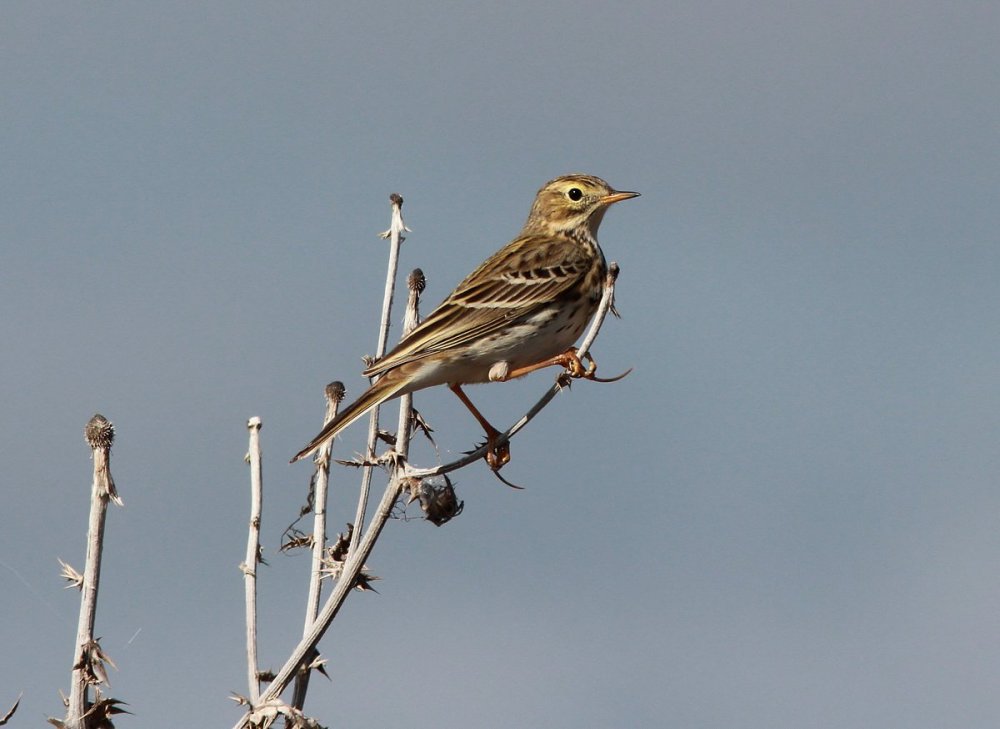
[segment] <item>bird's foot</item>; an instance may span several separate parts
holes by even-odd
[[[523,487],[513,483],[504,478],[500,473],[500,469],[509,462],[511,458],[509,442],[496,443],[496,439],[502,435],[499,431],[487,432],[487,442],[483,444],[486,448],[486,453],[484,457],[492,472],[496,478],[506,485],[514,489],[523,490]]]
[[[632,372],[632,368],[612,378],[602,378],[596,376],[597,365],[591,354],[587,352],[584,357],[587,361],[586,367],[579,356],[575,347],[571,347],[568,351],[559,357],[566,370],[566,374],[575,379],[585,379],[596,382],[608,383],[620,380]]]
[[[485,449],[484,458],[492,471],[497,472],[505,465],[510,462],[511,458],[509,442],[497,443],[497,439],[502,435],[499,431],[486,431],[487,441],[477,444],[473,450],[466,452],[467,455],[478,452]]]
[[[494,472],[498,471],[511,460],[510,446],[509,441],[497,442],[503,434],[491,426],[485,427],[486,439],[485,445],[486,451],[484,458],[489,466]]]
[[[486,445],[487,449],[485,459],[491,470],[498,471],[511,460],[510,447],[508,441],[498,445],[488,438]]]

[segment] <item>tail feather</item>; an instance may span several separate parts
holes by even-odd
[[[382,377],[355,401],[326,424],[316,437],[289,461],[293,463],[309,455],[344,429],[353,423],[374,407],[401,394],[408,383],[405,378],[392,377],[390,373]]]

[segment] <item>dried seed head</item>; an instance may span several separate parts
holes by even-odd
[[[410,273],[407,281],[408,289],[411,291],[415,291],[418,293],[423,293],[426,285],[426,279],[424,274],[420,268],[416,268]]]
[[[339,404],[344,398],[346,391],[344,384],[340,381],[333,381],[326,386],[325,391],[325,396],[328,401]]]
[[[87,424],[85,428],[85,438],[89,446],[93,448],[110,449],[114,439],[114,425],[102,415],[98,413],[93,416]]]
[[[433,483],[434,479],[424,479],[416,489],[421,508],[425,513],[427,520],[437,526],[441,526],[460,514],[464,507],[464,502],[458,499],[453,485],[446,475],[442,475],[443,483]]]

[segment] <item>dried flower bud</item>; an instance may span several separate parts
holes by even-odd
[[[110,449],[114,439],[114,425],[102,415],[98,413],[93,416],[87,424],[85,428],[85,438],[89,446],[93,448]]]
[[[339,404],[343,399],[346,393],[345,385],[340,381],[333,381],[326,386],[325,391],[325,396],[328,401]]]
[[[424,273],[420,268],[416,268],[409,274],[407,282],[408,289],[411,291],[415,291],[419,294],[423,293],[426,286],[426,279]]]
[[[446,475],[442,475],[443,484],[434,484],[431,479],[424,479],[415,490],[420,503],[421,509],[425,512],[427,520],[438,526],[441,526],[460,514],[464,508],[464,502],[458,500],[454,487]]]

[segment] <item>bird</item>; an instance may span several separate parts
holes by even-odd
[[[462,385],[514,379],[546,366],[564,366],[573,376],[593,378],[593,366],[585,370],[573,346],[598,308],[608,268],[597,238],[598,229],[609,206],[640,195],[636,192],[615,190],[606,181],[592,175],[570,174],[549,181],[538,190],[521,233],[470,273],[441,304],[391,350],[362,373],[375,380],[359,398],[334,417],[290,462],[306,457],[373,408],[398,396],[439,385],[447,385],[463,402],[483,428],[487,437],[486,462],[495,472],[510,460],[509,446],[495,442],[501,434],[481,414],[462,389]]]

